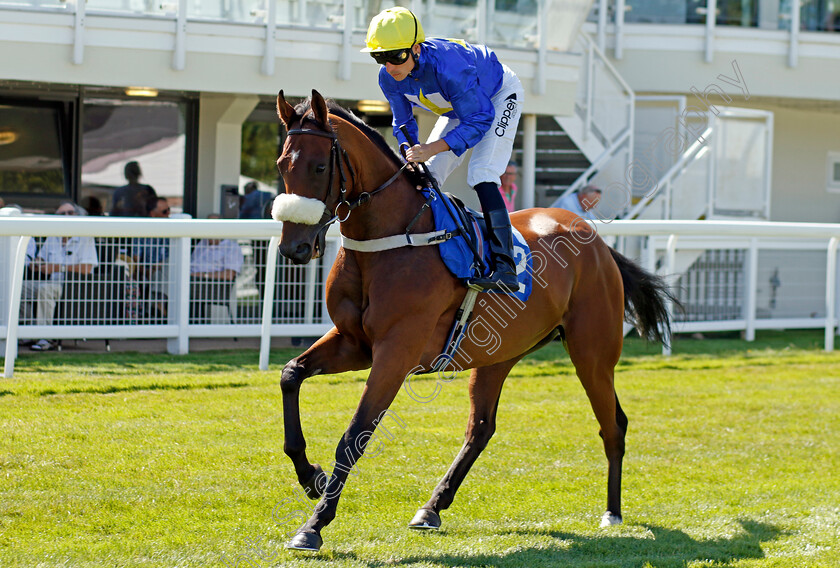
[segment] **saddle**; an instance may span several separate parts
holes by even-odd
[[[490,252],[486,237],[487,229],[483,214],[466,206],[461,199],[449,193],[442,193],[439,198],[426,189],[421,189],[427,199],[433,215],[436,230],[443,232],[438,247],[442,260],[452,274],[466,284],[475,277],[488,275],[491,265]],[[511,295],[522,301],[527,300],[531,290],[532,278],[530,249],[521,233],[514,228],[513,233],[514,246],[513,251],[520,285],[518,290],[514,290]],[[482,268],[476,263],[474,249],[484,263]],[[450,211],[454,213],[458,222],[452,219]],[[506,293],[494,290],[489,293]],[[442,203],[445,198],[449,205]],[[484,273],[479,272],[483,267]]]
[[[453,194],[445,191],[444,195],[450,199],[459,218],[461,227],[465,228],[467,232],[464,236],[476,245],[476,250],[483,255],[483,250],[484,236],[487,232],[486,222],[481,212],[466,206],[462,199]]]
[[[446,341],[443,352],[436,358],[431,367],[431,371],[442,372],[454,364],[454,357],[466,333],[471,321],[473,309],[478,295],[483,290],[469,281],[478,276],[481,266],[475,259],[474,250],[483,260],[483,269],[488,270],[491,265],[489,247],[485,247],[487,229],[483,214],[466,206],[461,199],[449,193],[442,193],[440,198],[425,190],[435,221],[436,229],[445,231],[445,236],[437,246],[444,263],[453,275],[460,279],[469,288],[458,310]],[[509,294],[519,303],[526,301],[531,292],[532,278],[532,266],[530,250],[522,235],[514,228],[514,254],[520,287]],[[491,294],[506,294],[499,290],[484,291]],[[453,220],[450,212],[454,212],[458,223]],[[444,199],[448,200],[449,207],[440,202]]]

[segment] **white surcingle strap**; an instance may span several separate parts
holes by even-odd
[[[457,235],[457,231],[440,230],[433,232],[405,235],[407,234],[395,235],[376,239],[364,240],[358,240],[350,239],[342,235],[342,245],[345,249],[368,253],[377,252],[410,246],[415,247],[422,246],[437,245],[452,238]]]
[[[322,201],[316,199],[304,197],[294,194],[289,194],[281,193],[275,198],[272,209],[272,217],[277,221],[281,221],[309,225],[315,225],[319,224],[327,211],[326,206]]]

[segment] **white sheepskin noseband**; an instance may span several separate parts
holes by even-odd
[[[293,194],[284,194],[278,194],[273,203],[272,216],[276,221],[280,221],[310,225],[317,225],[325,214],[326,210],[326,206],[322,201]]]

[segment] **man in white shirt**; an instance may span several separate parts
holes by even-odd
[[[587,185],[581,189],[568,194],[556,200],[550,207],[562,208],[572,212],[585,219],[595,219],[591,210],[598,204],[601,196],[601,189],[593,185]]]
[[[190,271],[191,275],[191,309],[192,319],[197,318],[202,323],[207,323],[205,315],[205,303],[224,303],[226,299],[222,294],[230,290],[229,286],[219,285],[227,282],[232,285],[237,275],[241,271],[244,259],[241,249],[235,241],[228,239],[202,239],[196,245],[191,255]],[[220,219],[219,214],[210,214],[207,219]]]
[[[39,274],[45,279],[27,282],[24,291],[25,299],[36,300],[36,325],[52,325],[56,303],[62,295],[64,279],[68,273],[88,276],[99,263],[94,239],[90,237],[48,237],[29,266],[33,273]],[[69,201],[62,203],[56,211],[56,215],[79,215],[84,210]],[[32,350],[41,351],[53,349],[54,345],[50,340],[42,339],[30,346]]]

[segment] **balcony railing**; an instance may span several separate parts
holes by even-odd
[[[141,42],[144,49],[169,49],[173,52],[171,67],[176,71],[185,70],[188,50],[221,50],[226,54],[262,55],[262,75],[274,75],[277,56],[291,42],[309,42],[327,45],[327,50],[316,48],[306,53],[296,53],[294,57],[326,57],[338,60],[337,77],[342,80],[351,80],[352,62],[360,60],[358,51],[371,18],[386,5],[374,0],[204,0],[197,2],[185,0],[0,0],[0,12],[19,12],[5,24],[25,41],[39,41],[21,30],[47,22],[52,30],[71,27],[72,36],[62,31],[62,38],[71,38],[73,64],[84,64],[86,45],[136,48]],[[429,35],[458,38],[492,47],[525,51],[524,60],[535,60],[536,94],[544,94],[548,65],[547,52],[568,53],[593,0],[411,0],[410,7],[417,15]],[[152,40],[140,42],[141,34]],[[38,15],[37,23],[28,13]]]
[[[699,29],[704,28],[704,48],[706,62],[712,62],[718,28],[776,30],[787,32],[789,66],[794,67],[798,64],[800,37],[800,32],[840,32],[840,10],[833,0],[714,0],[596,0],[587,19],[591,31],[594,26],[599,47],[606,52],[607,34],[613,33],[614,56],[621,60],[624,46],[625,24],[695,25]],[[716,18],[707,18],[709,13],[714,13]]]

